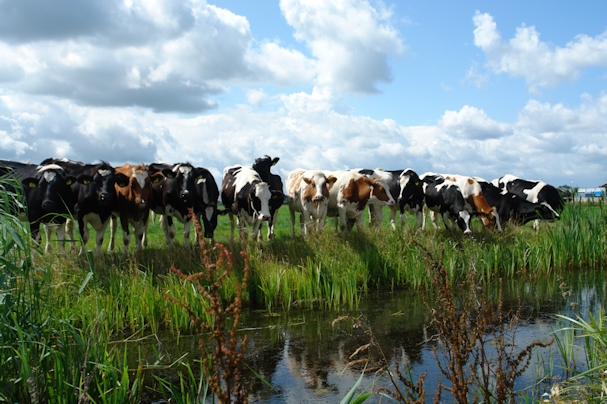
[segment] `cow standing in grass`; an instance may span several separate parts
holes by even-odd
[[[241,240],[247,239],[248,233],[247,226],[252,226],[252,236],[254,240],[258,240],[258,235],[262,222],[270,220],[271,216],[269,204],[272,196],[269,185],[262,180],[258,172],[249,167],[238,165],[225,168],[223,174],[221,198],[230,219],[230,242],[232,243],[234,239],[234,218],[236,217]]]

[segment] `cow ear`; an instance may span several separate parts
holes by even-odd
[[[22,181],[22,182],[25,187],[29,188],[33,188],[37,187],[39,180],[35,178],[27,178]]]
[[[311,184],[312,180],[311,179],[306,177],[302,177],[302,180],[307,184]]]
[[[277,164],[280,158],[278,157],[276,157],[272,160],[272,164],[271,165],[273,166]]]
[[[116,176],[116,184],[120,187],[125,187],[129,185],[129,178],[125,175],[121,173],[117,173]]]
[[[161,171],[161,172],[166,178],[171,179],[175,178],[175,172],[173,172],[170,168],[166,168]]]
[[[327,178],[327,182],[330,184],[334,184],[337,180],[337,178],[333,176],[331,176]]]

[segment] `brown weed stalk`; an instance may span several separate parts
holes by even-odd
[[[436,330],[435,338],[444,348],[440,357],[435,346],[433,351],[439,371],[450,381],[450,387],[440,382],[434,398],[435,403],[439,402],[443,391],[449,392],[458,403],[479,402],[514,402],[515,396],[514,385],[516,380],[528,367],[532,358],[532,350],[537,347],[546,347],[552,344],[553,340],[548,342],[534,341],[521,350],[517,352],[514,340],[516,329],[520,321],[519,315],[504,311],[501,279],[497,304],[491,301],[483,291],[483,287],[473,268],[469,270],[461,283],[455,286],[462,292],[458,294],[461,298],[455,297],[453,282],[443,264],[443,250],[438,259],[426,248],[418,243],[424,252],[429,274],[435,294],[432,298],[426,291],[422,292],[424,302],[431,312],[432,318],[430,326]]]
[[[166,294],[168,299],[183,307],[189,314],[191,322],[201,337],[198,346],[203,358],[203,367],[210,390],[216,395],[219,403],[248,403],[248,396],[243,375],[244,366],[243,359],[247,341],[247,335],[240,339],[237,332],[239,325],[243,301],[242,297],[246,289],[250,266],[248,256],[243,252],[239,253],[244,257],[244,267],[241,282],[236,281],[235,295],[231,301],[226,304],[222,301],[221,292],[222,286],[231,273],[233,266],[232,254],[221,244],[216,244],[211,250],[204,239],[200,224],[195,215],[190,211],[198,237],[203,271],[188,276],[172,265],[170,270],[180,278],[194,283],[198,291],[206,301],[205,311],[212,317],[213,321],[209,325],[197,315],[194,310],[185,303]]]

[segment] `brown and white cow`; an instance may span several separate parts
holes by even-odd
[[[252,225],[253,230],[252,235],[253,239],[257,241],[260,228],[263,221],[269,221],[271,217],[269,205],[272,194],[268,183],[262,181],[260,175],[252,168],[240,165],[225,167],[223,174],[221,198],[226,210],[230,218],[230,241],[232,244],[234,237],[234,216],[236,216],[238,224],[240,237],[243,241],[248,235],[247,225]]]
[[[120,219],[121,226],[123,231],[124,257],[128,256],[128,251],[131,237],[129,229],[129,225],[133,226],[136,239],[136,252],[142,251],[142,241],[145,230],[145,226],[149,216],[152,196],[152,184],[161,181],[164,176],[160,173],[150,174],[148,167],[144,164],[136,165],[132,165],[127,163],[115,168],[115,172],[118,178],[115,187],[117,195],[117,210],[115,213]],[[111,249],[114,244],[114,234],[116,230],[117,223],[113,220],[110,244]]]
[[[291,235],[295,236],[295,213],[300,211],[300,223],[302,235],[310,234],[313,231],[321,232],[323,230],[326,220],[329,195],[329,189],[337,179],[329,174],[328,178],[321,170],[313,170],[295,169],[286,176],[287,201],[289,206],[291,223]]]
[[[349,223],[354,222],[360,231],[362,227],[362,214],[367,204],[370,200],[375,199],[388,206],[392,206],[396,203],[389,190],[375,179],[367,177],[353,170],[345,170],[343,171],[326,171],[325,176],[332,176],[336,178],[334,185],[329,189],[329,200],[327,216],[332,217],[339,216],[341,231],[347,231],[351,227]]]
[[[455,182],[459,187],[465,200],[471,214],[479,216],[483,224],[488,228],[501,233],[502,229],[496,207],[490,206],[483,195],[481,186],[474,178],[466,176],[453,174],[440,174],[448,181]]]

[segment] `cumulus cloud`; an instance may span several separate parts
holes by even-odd
[[[280,0],[280,7],[287,21],[295,30],[295,37],[307,44],[318,61],[317,68],[317,84],[321,86],[330,86],[338,89],[363,93],[377,92],[376,86],[377,82],[390,82],[391,78],[388,57],[400,55],[406,48],[390,21],[391,13],[385,8],[375,9],[367,0],[338,0],[327,2],[322,2],[307,0]]]
[[[260,108],[263,103],[268,97],[268,95],[262,90],[264,89],[250,89],[246,91],[246,95],[247,99],[250,104],[256,106]]]
[[[504,123],[500,123],[490,119],[484,111],[477,108],[465,105],[460,111],[446,111],[439,121],[439,125],[446,134],[460,138],[475,139],[481,139],[499,138],[510,135],[512,132],[510,125]]]
[[[517,28],[515,36],[507,42],[503,41],[493,17],[489,14],[477,12],[473,18],[475,26],[474,35],[474,44],[482,49],[487,57],[488,65],[495,73],[504,73],[524,78],[531,91],[535,91],[542,87],[553,86],[563,81],[576,79],[584,68],[595,66],[607,66],[607,31],[597,36],[593,37],[581,34],[577,36],[563,47],[551,45],[540,40],[540,35],[534,26],[522,26]]]
[[[593,167],[584,178],[588,186],[603,183],[607,150],[607,113],[607,94],[596,98],[584,95],[576,108],[532,100],[521,110],[515,123],[500,123],[478,108],[466,106],[457,111],[446,111],[435,125],[403,126],[390,119],[377,119],[353,114],[341,96],[327,87],[319,87],[312,91],[283,95],[275,100],[279,107],[265,112],[245,104],[221,112],[196,116],[151,113],[129,108],[84,108],[68,102],[37,103],[27,96],[5,96],[0,99],[0,157],[14,160],[38,162],[53,155],[88,162],[107,160],[114,164],[160,161],[172,162],[187,161],[209,168],[220,182],[223,168],[235,164],[252,164],[255,158],[266,154],[282,158],[274,169],[283,176],[297,167],[307,168],[340,169],[357,167],[395,169],[410,167],[420,172],[430,171],[481,176],[489,180],[510,173],[526,178],[541,178],[556,185],[569,182],[580,166]]]
[[[166,0],[130,0],[125,2],[93,0],[81,4],[60,0],[50,5],[43,1],[35,0],[29,2],[0,2],[0,48],[4,57],[0,63],[0,81],[14,91],[71,100],[80,105],[111,107],[139,106],[159,112],[201,113],[216,108],[215,96],[226,91],[226,85],[232,83],[244,84],[265,83],[283,85],[311,81],[314,75],[315,63],[296,50],[284,48],[273,42],[263,42],[257,47],[246,18],[204,2],[177,2]]]

